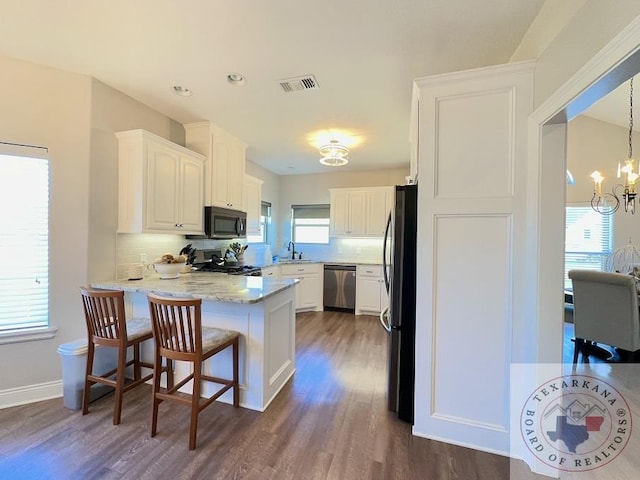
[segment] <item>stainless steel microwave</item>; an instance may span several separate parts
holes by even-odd
[[[205,206],[204,211],[204,227],[205,233],[204,238],[217,239],[229,239],[246,237],[246,213],[241,211],[209,206]],[[203,236],[187,236],[190,238],[203,238]]]

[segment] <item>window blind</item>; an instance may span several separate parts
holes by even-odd
[[[330,206],[326,204],[318,204],[316,205],[292,205],[292,212],[294,220],[297,219],[328,219],[330,215]]]
[[[603,215],[596,212],[589,206],[566,206],[565,255],[565,288],[571,288],[571,281],[568,277],[567,272],[572,269],[583,269],[599,271],[606,271],[607,260],[612,251],[613,238],[613,215]]]
[[[49,234],[48,230],[49,208],[49,163],[46,149],[26,146],[0,143],[0,181],[3,185],[0,189],[0,223],[4,226],[0,234],[0,248],[3,253],[3,260],[0,264],[0,333],[37,327],[46,327],[49,323],[48,313],[49,293]]]
[[[308,243],[329,244],[330,205],[326,204],[316,204],[314,205],[292,205],[292,238],[295,243]]]

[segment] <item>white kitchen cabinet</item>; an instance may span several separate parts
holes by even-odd
[[[383,237],[387,218],[392,206],[393,196],[393,187],[367,187],[365,188],[350,188],[330,189],[330,231],[332,236],[373,237]]]
[[[204,170],[205,158],[199,154],[144,130],[134,130],[116,133],[119,144],[119,178],[118,233],[162,233],[201,234],[203,230],[204,183]]]
[[[367,193],[367,219],[365,231],[368,236],[383,237],[385,230],[389,214],[393,208],[393,203],[395,199],[393,187],[370,188]]]
[[[244,198],[243,204],[247,214],[246,223],[246,234],[249,235],[259,236],[262,234],[260,221],[261,213],[261,193],[263,181],[254,177],[245,174],[244,179],[244,186],[243,190]]]
[[[366,314],[379,314],[389,303],[389,299],[384,282],[383,271],[383,266],[379,265],[358,265],[356,269],[356,304],[355,315]]]
[[[186,134],[185,138],[187,147],[206,156],[205,171],[205,204],[208,205],[245,211],[243,203],[243,192],[244,188],[246,145],[227,131],[210,122],[206,121],[184,125]]]
[[[342,189],[338,190],[330,189],[331,200],[330,209],[330,215],[331,221],[330,226],[331,234],[335,236],[361,235],[365,235],[366,195],[366,191],[362,190]]]
[[[307,310],[322,311],[323,307],[323,264],[317,263],[307,263],[303,264],[295,263],[281,265],[280,270],[281,278],[296,278],[300,280],[296,287],[296,310]]]

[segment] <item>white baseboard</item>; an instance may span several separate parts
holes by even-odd
[[[512,458],[510,452],[486,447],[482,445],[478,445],[453,439],[436,436],[432,435],[422,432],[416,430],[414,425],[412,432],[413,435],[431,440],[454,445],[484,452]]]
[[[0,409],[26,404],[49,399],[62,397],[63,393],[61,380],[57,381],[49,382],[4,390],[0,390]]]

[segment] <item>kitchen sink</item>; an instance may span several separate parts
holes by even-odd
[[[308,263],[320,263],[316,260],[308,259],[284,259],[280,258],[277,263],[280,264],[289,264]]]

